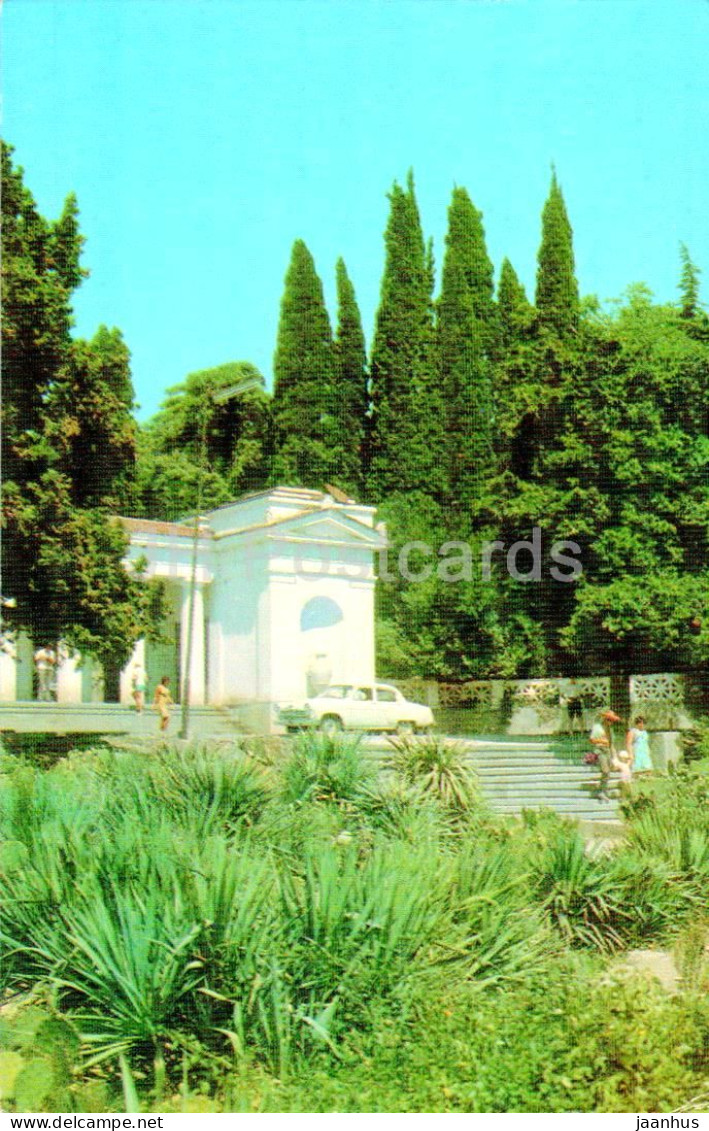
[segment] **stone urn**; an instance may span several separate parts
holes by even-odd
[[[328,653],[317,653],[311,657],[306,670],[306,675],[308,696],[317,695],[329,686],[332,676],[332,664]]]

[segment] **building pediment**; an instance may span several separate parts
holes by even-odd
[[[293,542],[334,545],[365,549],[372,551],[382,549],[388,544],[383,528],[374,528],[340,512],[330,513],[322,513],[294,516],[272,524],[263,530],[269,541]]]

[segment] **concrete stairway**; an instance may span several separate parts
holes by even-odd
[[[518,814],[524,809],[549,808],[568,818],[590,821],[620,820],[614,774],[611,778],[611,801],[602,801],[597,797],[598,769],[583,763],[583,756],[588,746],[581,744],[575,749],[567,743],[529,739],[511,741],[482,739],[467,742],[472,763],[478,773],[483,793],[494,810],[501,813]]]
[[[0,703],[0,732],[31,733],[125,735],[140,739],[157,737],[158,733],[158,714],[149,704],[140,715],[131,706],[116,704],[66,704],[30,702]],[[190,712],[190,737],[196,739],[226,739],[236,737],[247,730],[241,720],[238,708],[224,707],[191,707]],[[175,738],[180,727],[180,706],[171,708],[171,717],[167,738]]]

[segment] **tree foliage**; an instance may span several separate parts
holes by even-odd
[[[277,446],[274,465],[274,477],[277,481],[319,487],[335,475],[340,437],[336,412],[335,383],[335,360],[330,322],[324,300],[322,284],[307,246],[301,239],[295,241],[285,281],[274,361],[274,387],[273,410]]]
[[[492,414],[490,368],[497,337],[496,311],[493,299],[493,266],[487,253],[482,218],[464,188],[455,188],[451,201],[440,297],[437,306],[437,322],[440,377],[446,410],[449,504],[465,512],[480,501],[484,483],[493,467],[492,438]]]
[[[249,390],[220,404],[214,400],[214,394],[235,384],[255,378],[261,381],[261,374],[251,362],[237,361],[189,374],[182,383],[171,388],[160,410],[144,429],[141,436],[138,478],[133,509],[142,516],[166,519],[175,519],[195,509],[199,482],[202,477],[202,504],[205,509],[223,504],[246,492],[263,488],[269,480],[273,458],[274,442],[270,397],[260,389]],[[202,429],[206,448],[202,451]]]
[[[336,483],[357,497],[361,496],[363,485],[363,468],[365,437],[369,408],[368,369],[365,338],[353,285],[349,278],[344,260],[339,258],[336,265],[336,276],[338,307],[337,331],[334,344],[335,354],[335,412],[339,433],[340,466],[336,470]]]
[[[20,169],[13,166],[10,147],[2,145],[3,352],[3,493],[2,594],[16,605],[5,613],[13,628],[26,628],[35,639],[56,642],[61,637],[70,645],[117,662],[128,655],[144,621],[148,595],[121,565],[126,547],[125,533],[108,518],[108,511],[124,501],[130,483],[134,450],[134,430],[128,354],[119,332],[101,328],[90,343],[71,340],[71,295],[86,273],[79,263],[82,245],[75,197],[69,196],[57,222],[41,217]]]
[[[564,200],[556,175],[553,170],[550,190],[542,214],[542,236],[538,259],[536,298],[536,306],[541,324],[562,337],[574,331],[578,325],[579,303],[578,285],[576,280],[571,226],[568,217]]]
[[[367,495],[377,503],[393,492],[420,491],[435,499],[444,499],[447,489],[446,472],[444,399],[436,364],[432,295],[432,262],[423,237],[412,175],[405,189],[395,183],[390,194],[390,213],[385,235],[386,259],[371,355],[372,415],[367,476]]]

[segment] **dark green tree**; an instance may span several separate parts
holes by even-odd
[[[335,358],[330,323],[324,300],[322,284],[310,253],[303,240],[296,240],[285,281],[274,361],[274,386],[273,409],[277,447],[273,472],[274,480],[318,488],[336,477],[340,459],[339,443],[341,438],[336,417],[335,386]]]
[[[79,340],[72,343],[68,358],[50,392],[47,401],[48,428],[61,455],[58,465],[70,481],[73,504],[80,507],[103,507],[115,511],[124,509],[129,502],[135,469],[137,425],[133,416],[134,395],[130,372],[130,353],[119,330],[101,326],[90,342]]]
[[[269,395],[265,391],[255,389],[221,403],[214,402],[214,394],[237,383],[261,376],[255,365],[241,360],[189,374],[182,383],[170,389],[161,409],[145,427],[140,435],[137,483],[133,511],[138,514],[161,519],[174,519],[189,513],[197,504],[199,480],[202,476],[202,504],[205,509],[223,504],[246,492],[265,487],[270,478],[274,444]],[[202,429],[204,425],[206,450],[202,453]],[[201,468],[204,454],[206,466]]]
[[[541,325],[561,338],[576,331],[579,315],[579,295],[575,272],[573,245],[573,235],[560,186],[553,170],[550,190],[542,214],[542,237],[538,255],[537,285],[535,302]]]
[[[15,607],[4,611],[12,629],[25,628],[36,641],[57,641],[61,636],[69,645],[115,663],[126,659],[145,624],[148,591],[123,569],[126,535],[107,515],[104,507],[114,500],[123,471],[113,459],[123,447],[127,454],[133,449],[128,420],[130,392],[119,340],[100,331],[93,343],[71,343],[71,294],[85,274],[80,264],[81,245],[76,200],[69,196],[59,220],[52,222],[40,215],[20,169],[13,167],[10,147],[2,146],[3,449],[2,550],[2,595],[15,601]],[[102,466],[107,476],[106,490],[80,452],[83,444],[91,445],[98,434],[110,435],[112,457]],[[115,362],[122,374],[120,382],[100,374],[103,364],[109,369]],[[105,427],[114,408],[122,421],[116,431]],[[96,382],[107,400],[96,402]]]
[[[627,706],[627,678],[632,673],[695,668],[709,661],[709,635],[706,628],[696,636],[687,629],[692,619],[706,626],[709,572],[709,345],[690,336],[678,310],[654,304],[647,289],[636,285],[616,315],[598,315],[585,326],[581,379],[567,381],[562,399],[563,425],[554,442],[545,449],[541,469],[547,485],[527,488],[526,499],[536,509],[537,521],[556,538],[571,538],[579,544],[583,573],[576,585],[557,586],[554,609],[540,609],[550,649],[562,642],[569,660],[582,656],[584,669],[613,675],[617,707]]]
[[[681,272],[679,288],[680,292],[682,318],[691,319],[695,318],[700,309],[699,295],[700,291],[700,280],[701,271],[693,262],[687,247],[684,243],[680,243]]]
[[[359,498],[363,488],[363,469],[365,434],[369,407],[368,377],[365,339],[354,288],[349,278],[344,261],[341,257],[336,263],[336,276],[338,303],[338,319],[335,343],[335,414],[340,435],[339,447],[342,454],[341,464],[336,474],[335,483]]]
[[[533,309],[527,298],[525,290],[508,258],[502,260],[497,296],[498,320],[501,350],[504,355],[528,336],[533,319]]]
[[[480,502],[484,484],[493,466],[490,370],[496,335],[496,313],[493,298],[493,267],[487,253],[482,218],[465,189],[455,188],[451,200],[437,322],[440,374],[446,405],[447,442],[447,467],[451,506],[467,514]]]
[[[411,174],[405,189],[395,183],[389,196],[391,208],[385,236],[386,260],[371,356],[372,412],[366,492],[373,501],[379,501],[394,492],[420,491],[435,499],[444,500],[447,490],[444,400],[436,360],[432,311],[432,261],[424,242]]]
[[[3,329],[2,372],[3,376],[2,425],[2,464],[4,481],[22,485],[34,478],[46,458],[46,452],[41,442],[45,417],[44,404],[47,393],[70,354],[72,317],[71,294],[85,273],[79,263],[83,239],[78,232],[76,199],[69,195],[58,221],[49,221],[40,215],[30,192],[24,184],[22,168],[13,168],[11,147],[2,142],[2,239],[3,261],[2,285]]]

